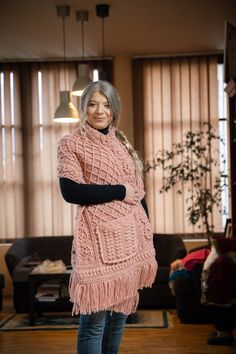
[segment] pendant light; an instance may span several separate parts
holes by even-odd
[[[105,44],[104,25],[104,18],[108,17],[109,15],[109,5],[107,4],[99,4],[97,5],[96,6],[96,15],[102,19],[102,54],[103,62],[102,69],[99,73],[99,79],[103,80],[107,80],[108,78],[107,72],[105,69]]]
[[[77,96],[81,96],[84,89],[92,80],[89,76],[89,65],[84,62],[84,22],[88,22],[88,11],[81,11],[81,10],[76,12],[76,18],[81,24],[81,30],[82,28],[81,34],[81,38],[82,44],[81,42],[82,52],[82,63],[78,64],[78,77],[73,86],[72,93],[73,95]]]
[[[65,89],[64,91],[60,91],[60,103],[58,108],[56,109],[54,117],[54,121],[58,123],[74,123],[79,121],[79,115],[77,110],[73,103],[71,101],[71,95],[70,91],[66,90],[66,51],[65,28],[65,18],[69,16],[70,12],[70,6],[62,5],[58,6],[56,6],[57,12],[57,16],[61,18],[62,18],[63,28],[62,26],[63,34],[63,45],[64,75]]]

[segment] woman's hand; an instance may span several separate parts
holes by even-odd
[[[170,267],[172,271],[177,271],[175,270],[181,269],[183,268],[183,264],[181,259],[177,259],[171,263]]]
[[[132,205],[136,204],[139,200],[138,194],[138,190],[130,185],[131,184],[128,183],[124,184],[124,185],[126,189],[126,195],[124,199],[122,200],[125,202],[129,204],[133,204]]]

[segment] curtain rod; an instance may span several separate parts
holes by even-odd
[[[65,61],[61,58],[15,58],[11,59],[0,59],[0,63],[10,63],[37,62],[60,62]],[[90,61],[94,61],[111,60],[114,58],[110,57],[104,57],[106,58],[100,57],[87,57],[85,58],[66,58],[65,62],[72,62],[77,61],[75,62],[80,62],[84,61],[85,62]]]
[[[200,52],[182,53],[174,53],[155,55],[144,55],[134,56],[133,59],[154,59],[173,58],[187,57],[202,56],[206,56],[223,55],[224,51],[222,50],[220,51],[204,52]]]

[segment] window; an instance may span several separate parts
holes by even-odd
[[[0,242],[30,236],[72,235],[75,216],[75,207],[65,202],[60,194],[57,175],[57,145],[60,138],[75,128],[74,124],[66,125],[53,123],[54,112],[59,103],[59,91],[72,87],[77,75],[77,62],[66,63],[66,84],[64,78],[64,63],[49,63],[20,63],[2,64],[0,72],[0,198]],[[103,62],[96,61],[90,63],[94,80],[98,80],[98,74]],[[108,77],[111,78],[112,62],[108,61],[106,68],[109,73]],[[73,97],[74,103],[78,105],[78,98]]]
[[[223,141],[220,144],[220,167],[224,175],[227,176],[228,174],[228,141],[227,137],[228,133],[227,128],[227,97],[224,91],[224,68],[223,64],[218,64],[217,70],[218,82],[218,102],[219,124],[219,135]],[[229,193],[229,189],[227,186],[222,193],[222,228],[225,228],[227,218],[229,218],[229,199],[228,197]],[[227,179],[223,179],[221,184],[228,183]]]
[[[24,189],[23,166],[23,146],[21,120],[21,110],[19,88],[19,72],[17,68],[7,66],[5,70],[1,70],[0,75],[0,162],[0,222],[1,226],[0,231],[0,239],[4,240],[15,237],[22,237],[24,234]]]
[[[179,142],[188,130],[198,131],[204,122],[208,122],[219,132],[223,133],[222,122],[219,118],[218,93],[219,74],[218,69],[219,58],[215,56],[194,56],[190,57],[142,59],[133,60],[134,102],[135,130],[135,145],[145,161],[151,160],[157,151],[164,149],[170,150],[173,143]],[[173,233],[189,235],[204,233],[204,226],[202,222],[194,226],[189,224],[186,216],[188,206],[185,201],[191,194],[188,188],[182,186],[182,196],[175,192],[175,187],[167,193],[159,193],[163,178],[163,172],[159,169],[145,174],[145,181],[150,218],[156,233]],[[222,231],[222,217],[220,212],[214,209],[211,220],[217,233]],[[228,205],[227,193],[221,196],[224,200],[224,206]],[[212,178],[217,172],[216,170],[212,172]],[[227,168],[226,163],[223,168]]]

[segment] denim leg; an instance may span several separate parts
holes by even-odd
[[[102,354],[102,341],[104,329],[105,325],[106,311],[100,311],[100,312],[89,314],[91,315],[80,315],[79,320],[78,342],[77,349],[77,354]]]
[[[106,314],[105,328],[104,330],[102,348],[102,354],[117,354],[118,352],[124,329],[127,317],[127,316],[122,313],[110,312],[108,311]]]

